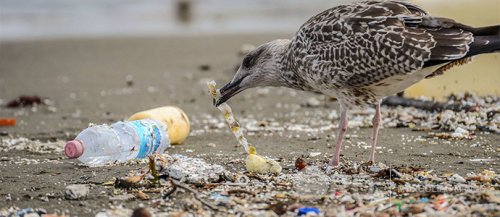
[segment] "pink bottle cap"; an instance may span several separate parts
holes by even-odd
[[[72,140],[72,141],[67,142],[64,148],[65,154],[69,159],[74,159],[80,157],[83,153],[84,149],[82,144],[80,141],[76,140]]]

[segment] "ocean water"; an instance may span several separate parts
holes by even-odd
[[[84,37],[146,35],[179,35],[235,33],[250,32],[295,32],[303,22],[313,15],[333,6],[352,1],[350,0],[211,0],[190,0],[191,9],[189,21],[180,20],[178,7],[180,0],[0,0],[0,40],[23,40],[47,38]]]

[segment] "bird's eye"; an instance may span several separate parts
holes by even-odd
[[[253,58],[252,56],[248,56],[246,57],[245,57],[243,61],[242,66],[246,68],[250,68],[252,64]]]

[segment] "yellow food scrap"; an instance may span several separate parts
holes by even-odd
[[[235,132],[240,131],[240,127],[235,126],[237,127],[232,127],[232,131]]]
[[[249,154],[257,154],[256,148],[252,146],[251,145],[249,152]]]
[[[279,164],[279,163],[271,159],[266,159],[262,157],[255,154],[250,154],[247,156],[246,163],[246,167],[247,171],[252,173],[267,174],[269,173],[274,174],[278,174],[281,172],[282,168]]]

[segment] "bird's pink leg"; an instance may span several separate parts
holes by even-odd
[[[348,123],[347,115],[347,111],[342,107],[344,106],[340,106],[340,109],[341,113],[339,126],[337,140],[333,156],[330,162],[330,165],[334,166],[338,166],[339,165],[340,155],[340,149],[342,144],[343,138],[346,132]]]
[[[375,114],[372,121],[373,125],[372,144],[371,154],[370,155],[369,162],[375,162],[375,153],[378,136],[380,125],[381,119],[380,104],[377,104]]]

